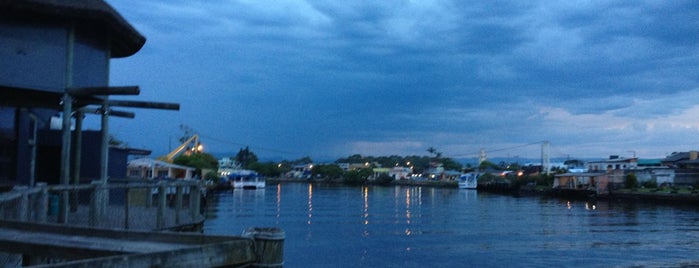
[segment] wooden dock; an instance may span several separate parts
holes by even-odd
[[[187,233],[132,231],[79,227],[50,224],[39,224],[22,222],[0,221],[0,251],[10,253],[21,254],[25,265],[45,264],[48,259],[51,267],[197,267],[242,266],[257,262],[253,238],[217,236],[207,236],[199,234]]]
[[[0,265],[6,267],[30,265],[47,265],[51,267],[213,267],[224,266],[229,267],[250,266],[281,267],[283,263],[283,248],[284,232],[276,228],[250,228],[241,236],[213,236],[196,233],[172,232],[168,230],[199,230],[205,218],[200,213],[200,184],[176,182],[152,184],[133,183],[129,184],[94,184],[88,185],[20,187],[0,195]]]

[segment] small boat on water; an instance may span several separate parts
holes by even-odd
[[[266,184],[265,178],[253,171],[241,170],[242,172],[232,172],[228,177],[228,181],[231,187],[235,189],[264,189]]]
[[[476,173],[471,172],[473,173],[462,174],[460,178],[459,177],[458,185],[459,189],[477,189],[477,180],[479,175],[480,174]]]

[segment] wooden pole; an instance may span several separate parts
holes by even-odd
[[[91,227],[96,227],[100,224],[99,221],[100,215],[99,210],[101,206],[100,204],[101,196],[102,189],[103,185],[101,181],[92,181],[93,189],[90,200],[90,204],[89,217],[88,222]]]
[[[81,164],[82,138],[82,134],[83,112],[79,109],[75,111],[75,122],[74,141],[72,183],[74,185],[78,185],[79,183]],[[75,190],[70,192],[70,211],[73,212],[77,211],[79,198],[78,196],[79,190]]]
[[[29,217],[28,218],[29,212],[29,201],[28,194],[27,190],[28,188],[24,186],[16,186],[13,190],[19,191],[21,195],[19,201],[19,203],[16,216],[18,221],[27,221]]]
[[[66,90],[62,98],[63,105],[62,136],[60,178],[60,184],[65,185],[69,185],[70,173],[70,160],[71,138],[70,128],[73,98]],[[66,71],[65,76],[66,88],[70,88],[73,84],[75,31],[76,27],[74,23],[71,23],[68,32],[66,47]],[[60,201],[60,206],[58,218],[58,223],[67,223],[68,207],[68,197],[63,195]]]
[[[162,180],[159,184],[158,202],[156,227],[159,229],[164,228],[165,224],[165,220],[166,198],[166,189],[165,184]]]
[[[125,189],[125,198],[124,217],[124,229],[128,229],[130,228],[129,223],[130,203],[131,192],[131,188],[127,186]]]
[[[47,219],[48,207],[48,190],[47,183],[43,182],[39,182],[41,183],[36,183],[36,187],[40,187],[42,189],[41,190],[37,199],[37,207],[38,207],[37,211],[36,220],[40,223],[45,223]]]
[[[192,222],[196,222],[197,220],[200,216],[200,200],[201,196],[200,187],[198,184],[194,186],[191,186],[190,191],[190,208],[192,220]]]
[[[109,106],[105,103],[102,108],[103,112],[101,116],[101,145],[100,168],[100,180],[102,184],[106,185],[108,181],[108,172],[109,150]],[[109,202],[109,194],[100,193],[99,210],[99,216],[103,216],[108,206]]]
[[[180,223],[180,212],[182,208],[183,196],[183,186],[181,185],[177,185],[176,188],[176,198],[175,217],[175,225],[179,225]]]
[[[69,185],[70,173],[70,159],[71,137],[71,132],[70,127],[71,123],[72,97],[68,94],[64,94],[63,99],[63,113],[62,132],[61,163],[60,184],[65,185]],[[66,223],[68,211],[68,198],[61,198],[60,202],[58,220],[59,223]]]

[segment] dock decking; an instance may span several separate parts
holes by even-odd
[[[102,267],[106,266],[143,267],[205,267],[246,265],[257,261],[252,238],[217,236],[207,236],[199,234],[187,233],[132,231],[68,226],[52,224],[43,224],[9,221],[0,221],[0,251],[24,255],[26,265],[40,264],[47,259],[53,260],[51,266],[64,267]]]
[[[215,267],[220,266],[235,267],[253,264],[268,267],[281,267],[283,263],[283,248],[284,232],[276,228],[252,228],[242,236],[213,236],[196,233],[175,233],[168,230],[200,230],[204,217],[200,211],[202,187],[198,182],[160,182],[155,184],[137,183],[115,184],[95,183],[87,185],[64,185],[48,186],[44,184],[36,187],[17,187],[11,191],[0,194],[0,265],[6,267],[26,265],[49,265],[53,267]]]

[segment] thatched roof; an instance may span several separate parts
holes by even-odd
[[[109,32],[111,36],[111,56],[116,58],[121,57],[126,57],[134,54],[140,50],[145,43],[145,37],[134,28],[114,9],[108,4],[102,0],[0,0],[0,17],[8,17],[25,19],[73,21],[95,25],[99,28]]]

